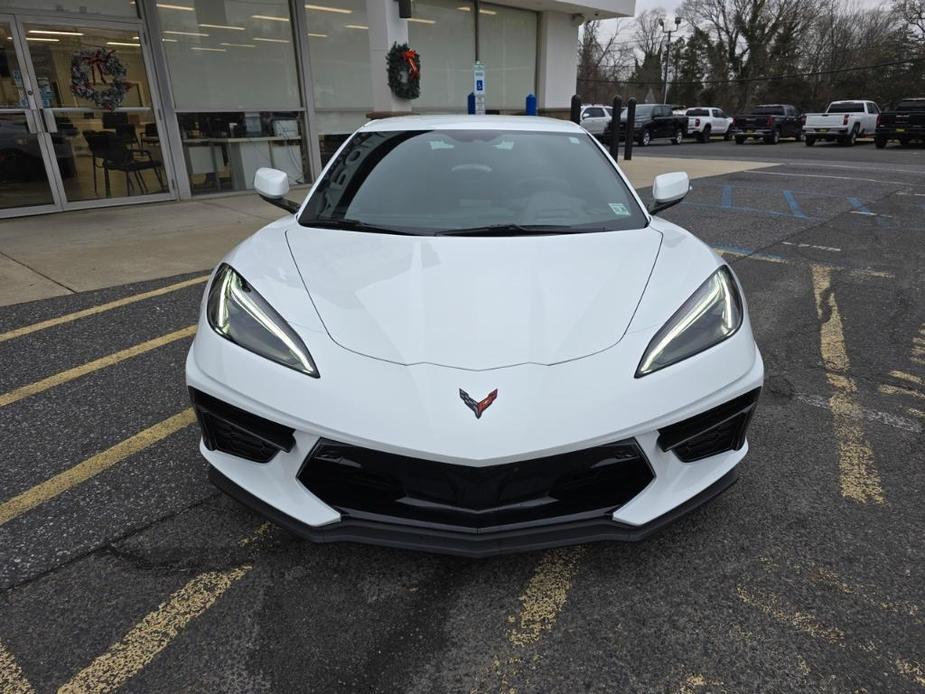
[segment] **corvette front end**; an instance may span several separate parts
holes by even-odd
[[[644,227],[604,233],[458,238],[300,227],[291,217],[270,225],[227,255],[207,287],[198,331],[187,360],[187,381],[203,434],[200,447],[215,485],[290,531],[316,541],[357,541],[477,557],[588,541],[640,539],[730,487],[748,447],[746,433],[763,381],[763,367],[737,280],[723,260],[684,230],[654,217]],[[445,155],[446,144],[431,149]]]

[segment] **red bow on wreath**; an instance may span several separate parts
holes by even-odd
[[[106,65],[113,52],[100,49],[87,59],[87,63],[90,69],[92,84],[97,84],[97,73],[99,76],[99,83],[107,84],[104,74],[103,69]]]
[[[419,72],[419,68],[417,63],[418,55],[416,51],[412,49],[409,49],[401,54],[403,59],[405,60],[409,67],[409,73],[411,78],[416,78]]]

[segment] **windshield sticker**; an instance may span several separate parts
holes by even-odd
[[[443,140],[430,140],[429,143],[432,150],[455,149],[454,145],[451,144]]]
[[[578,138],[573,136],[569,136],[569,141],[573,144],[580,144],[580,142]]]
[[[514,147],[514,141],[503,141],[493,146],[494,148],[502,150],[512,150]]]
[[[613,212],[615,216],[620,217],[626,217],[632,215],[628,209],[625,204],[619,203],[609,203],[609,206]]]

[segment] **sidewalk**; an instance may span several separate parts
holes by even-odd
[[[253,194],[199,200],[108,208],[20,218],[0,222],[0,306],[209,269],[232,247],[265,224],[282,216],[282,212]],[[655,175],[671,171],[687,171],[692,178],[714,176],[768,166],[773,164],[738,161],[677,159],[645,156],[620,164],[636,188],[649,188]]]

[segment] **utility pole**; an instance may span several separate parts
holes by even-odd
[[[667,34],[667,46],[665,56],[665,73],[663,99],[663,104],[667,104],[669,76],[671,41],[672,34],[680,28],[681,18],[676,16],[674,19],[674,29],[670,28],[666,29],[664,19],[659,19],[659,24],[662,28],[663,33]]]

